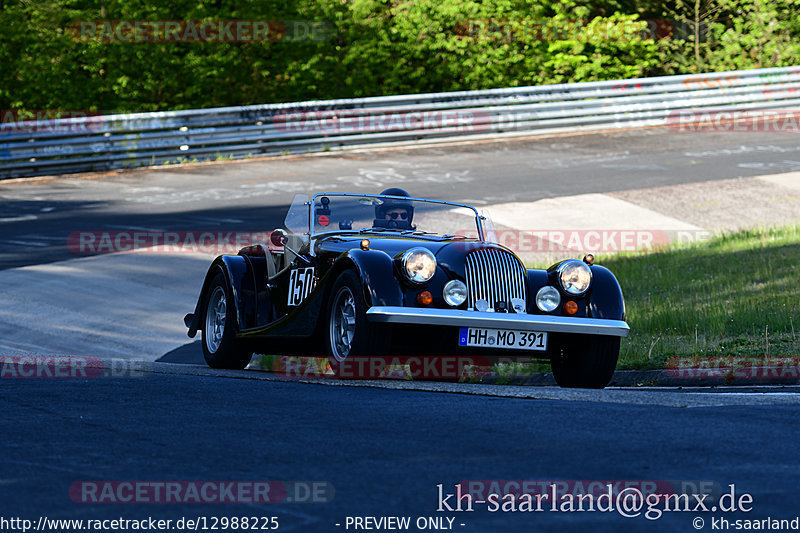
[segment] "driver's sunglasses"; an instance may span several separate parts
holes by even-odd
[[[387,214],[392,220],[396,220],[399,216],[402,220],[406,220],[408,217],[408,213],[406,212],[399,213],[395,212],[387,213]]]

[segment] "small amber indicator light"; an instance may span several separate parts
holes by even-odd
[[[419,293],[417,298],[418,302],[422,305],[430,305],[433,301],[433,297],[430,291],[423,291]]]
[[[570,315],[574,315],[577,311],[578,310],[578,306],[576,302],[572,301],[568,301],[564,304],[563,308],[566,313]]]
[[[365,250],[369,250],[370,242],[368,239],[363,239],[360,244],[361,249],[367,251]]]

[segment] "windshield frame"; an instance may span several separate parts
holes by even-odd
[[[399,196],[376,194],[371,194],[336,192],[315,193],[308,202],[309,210],[308,226],[309,230],[308,234],[311,239],[338,234],[358,234],[362,230],[341,230],[341,229],[319,232],[314,232],[313,209],[318,197],[328,196],[362,198],[382,198],[421,202],[428,203],[451,206],[457,208],[464,208],[468,209],[474,213],[480,242],[485,240],[483,224],[483,218],[474,206],[455,202],[405,196]]]

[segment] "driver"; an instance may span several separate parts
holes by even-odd
[[[414,211],[413,203],[409,200],[395,199],[385,199],[382,204],[375,206],[375,216],[374,227],[378,227],[398,229],[413,229],[412,223]],[[396,188],[389,188],[380,193],[382,195],[409,197],[408,193],[402,189]]]

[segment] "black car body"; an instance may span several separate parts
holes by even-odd
[[[396,196],[337,193],[321,193],[308,198],[298,194],[285,223],[294,233],[276,230],[270,242],[244,248],[236,255],[219,255],[209,268],[194,313],[184,317],[191,338],[202,329],[204,354],[211,367],[244,368],[254,353],[328,356],[335,371],[347,358],[380,356],[388,354],[426,356],[536,357],[550,359],[555,377],[561,386],[602,387],[608,383],[616,366],[620,338],[628,335],[622,291],[614,275],[604,267],[573,259],[557,263],[546,270],[528,269],[512,251],[488,239],[487,221],[471,205]],[[410,223],[415,213],[428,226],[466,227],[472,224],[473,237],[468,231],[428,232]],[[378,217],[381,212],[399,206],[409,211],[408,221]],[[375,209],[374,221],[364,218]]]

